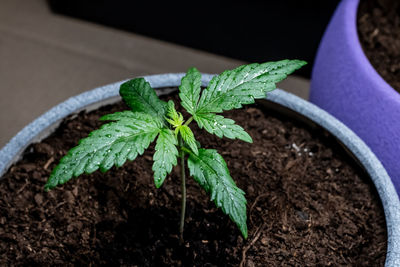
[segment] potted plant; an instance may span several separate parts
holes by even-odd
[[[400,112],[400,93],[381,76],[370,62],[360,43],[357,24],[358,16],[358,8],[361,1],[357,0],[342,0],[339,5],[328,27],[320,44],[312,74],[310,101],[327,111],[351,128],[356,134],[362,138],[382,162],[389,174],[398,193],[400,189],[400,165],[398,159],[400,151],[400,123],[398,119]],[[379,33],[378,29],[374,28],[369,36],[376,38]],[[395,12],[397,0],[389,8]],[[379,1],[369,1],[377,5]],[[375,49],[376,53],[382,53],[379,49]],[[389,45],[395,45],[394,42],[389,41]],[[396,77],[395,72],[391,76]],[[387,63],[387,68],[391,67]]]
[[[129,264],[130,260],[145,265],[169,263],[173,265],[188,264],[182,258],[192,258],[195,265],[203,255],[210,256],[215,251],[216,262],[223,264],[234,264],[227,258],[217,258],[227,253],[236,258],[236,264],[253,265],[260,251],[270,251],[264,257],[271,255],[277,260],[296,260],[322,263],[324,259],[318,259],[309,251],[301,255],[291,254],[267,246],[279,242],[286,245],[285,238],[295,236],[296,232],[307,238],[302,242],[298,240],[293,245],[312,244],[313,231],[343,236],[340,243],[356,242],[358,247],[350,247],[347,251],[355,251],[354,258],[362,258],[362,248],[371,249],[370,241],[364,242],[355,236],[371,230],[367,224],[360,228],[353,223],[360,217],[351,218],[337,214],[341,221],[336,221],[329,213],[336,215],[336,209],[343,211],[340,207],[331,207],[333,203],[348,203],[358,195],[358,201],[369,200],[364,204],[371,208],[371,194],[360,178],[362,174],[345,165],[355,156],[375,185],[385,211],[387,232],[386,266],[395,266],[399,259],[396,252],[399,235],[398,219],[399,201],[392,184],[383,167],[363,142],[341,123],[314,106],[294,96],[281,91],[275,91],[269,95],[269,101],[260,101],[257,105],[240,112],[236,111],[228,114],[236,117],[252,131],[255,147],[251,148],[239,142],[230,143],[211,136],[199,136],[200,128],[192,130],[202,145],[220,144],[219,151],[235,171],[233,176],[246,192],[251,202],[247,204],[250,224],[248,240],[241,221],[237,222],[234,216],[242,215],[231,208],[232,213],[227,212],[238,225],[244,237],[240,233],[228,219],[207,203],[196,184],[187,181],[193,198],[189,203],[189,221],[184,232],[194,234],[194,240],[186,239],[179,246],[178,223],[176,208],[167,205],[176,204],[180,199],[176,189],[178,173],[182,173],[182,168],[172,172],[159,190],[149,187],[150,172],[146,173],[153,160],[146,152],[132,163],[128,163],[119,169],[110,169],[108,178],[97,172],[55,189],[43,196],[43,185],[56,161],[88,131],[93,130],[93,119],[120,107],[105,107],[92,113],[80,113],[76,118],[65,120],[57,131],[40,144],[34,144],[25,151],[25,157],[5,174],[5,179],[0,186],[4,196],[0,218],[0,238],[7,240],[12,245],[0,247],[4,254],[28,255],[24,262],[38,263],[40,259],[50,258],[55,264],[70,263],[90,263],[94,258],[98,264]],[[116,96],[121,83],[115,83],[72,98],[45,114],[23,130],[0,151],[1,173],[12,163],[38,134],[59,119],[90,104]],[[187,96],[187,90],[183,86],[198,90],[200,85],[206,86],[213,76],[202,75],[201,80],[198,72],[192,70],[187,74],[173,74],[149,76],[131,81],[123,84],[138,83],[142,86],[167,88],[159,93],[171,91],[168,87],[181,85],[180,92]],[[282,123],[272,117],[271,123],[265,120],[263,110],[290,117],[317,128],[321,125],[340,141],[330,138],[328,144],[333,144],[334,151],[311,140],[312,147],[305,146],[305,139],[319,139],[294,125]],[[70,172],[76,165],[63,169],[72,157],[68,156],[55,170],[49,182],[48,187],[64,181],[64,174]],[[178,111],[169,103],[167,110],[167,119],[177,130],[178,138],[184,124]],[[364,213],[365,205],[354,206],[350,205],[356,214],[364,214],[368,223],[378,224],[384,221],[382,211],[371,219],[370,212]],[[205,92],[209,94],[221,87],[220,78],[245,70],[244,66],[215,77]],[[302,187],[317,191],[333,183],[338,184],[323,196],[303,194]],[[326,236],[320,240],[325,243],[319,255],[330,254],[337,248]],[[252,82],[282,79],[273,67],[264,77],[256,77]],[[271,220],[263,220],[264,216],[278,216],[279,229],[269,229]],[[295,203],[288,213],[280,213],[285,199],[292,199]],[[340,162],[339,152],[340,142],[351,152]],[[195,155],[196,148],[200,151],[196,142],[187,141],[186,150]],[[315,167],[306,165],[314,161],[313,153],[322,161]],[[263,64],[263,66],[285,66],[288,61]],[[337,193],[345,180],[350,191]],[[105,118],[113,120],[128,113],[120,112]],[[221,163],[221,156],[215,156],[208,164]],[[382,240],[372,244],[372,248],[383,248]],[[40,167],[28,162],[37,156]],[[217,206],[227,202],[215,196]],[[40,233],[38,237],[26,237],[29,232]],[[369,237],[385,236],[377,230]],[[34,220],[34,225],[25,225],[28,218]],[[314,173],[314,180],[307,180],[308,173]],[[106,132],[103,138],[113,138],[111,133]],[[151,242],[149,251],[141,247]],[[199,213],[203,221],[193,219]],[[342,262],[342,255],[338,252],[338,263]],[[233,125],[231,120],[226,120],[224,125]],[[307,202],[312,203],[312,208],[302,205]],[[232,79],[224,80],[228,85],[232,85]],[[172,147],[168,156],[175,156]],[[266,185],[274,190],[265,192]],[[253,64],[250,69],[257,69],[258,64]],[[166,98],[178,100],[177,95]],[[139,236],[143,238],[145,244],[138,241]],[[247,160],[239,153],[247,153]],[[61,146],[61,141],[68,142],[66,146]],[[304,172],[308,167],[312,167],[312,171]],[[229,239],[219,243],[221,237]],[[22,249],[17,252],[9,247]],[[150,96],[156,102],[155,93]],[[265,128],[266,124],[277,126]],[[97,137],[96,132],[88,138]],[[294,180],[282,179],[291,176]],[[82,140],[81,145],[90,144]],[[39,129],[37,124],[46,125]],[[275,164],[276,169],[267,167]],[[62,114],[55,115],[55,109]],[[268,160],[278,157],[282,160]],[[379,209],[379,202],[373,209]],[[95,246],[98,250],[87,249]],[[121,260],[113,262],[114,257]],[[69,153],[80,152],[76,149]],[[142,92],[151,92],[148,88]],[[293,138],[301,133],[297,140]],[[111,129],[116,132],[122,129]],[[5,190],[15,190],[9,193]]]

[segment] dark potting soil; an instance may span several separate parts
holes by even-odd
[[[400,0],[361,0],[360,3],[358,13],[358,29],[360,41],[367,57],[373,66],[382,77],[396,90],[400,92]]]
[[[39,143],[31,145],[26,151],[23,159],[10,168],[0,183],[0,265],[50,265],[187,266],[237,266],[242,262],[244,266],[384,266],[387,236],[384,216],[378,196],[368,177],[323,130],[308,128],[301,124],[259,109],[257,105],[225,113],[248,131],[254,140],[253,144],[225,139],[220,139],[194,127],[195,136],[205,148],[216,148],[225,158],[234,180],[247,193],[249,238],[244,240],[234,223],[209,201],[209,197],[190,177],[187,183],[188,197],[184,247],[179,245],[178,232],[180,205],[180,188],[179,167],[175,168],[160,189],[155,188],[151,170],[154,145],[140,157],[118,169],[114,167],[104,175],[98,172],[80,177],[47,193],[43,192],[43,187],[52,169],[63,155],[92,130],[100,125],[99,116],[127,108],[122,102],[90,113],[81,112],[64,120],[54,134]]]

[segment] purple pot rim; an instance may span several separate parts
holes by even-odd
[[[350,50],[358,67],[357,69],[365,74],[364,77],[368,77],[371,82],[375,84],[375,90],[376,90],[386,97],[385,101],[394,101],[400,105],[400,93],[398,92],[386,81],[383,78],[372,65],[365,53],[362,47],[359,37],[357,29],[357,21],[358,9],[360,0],[343,0],[344,9],[344,36]]]

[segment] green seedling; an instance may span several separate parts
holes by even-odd
[[[122,84],[120,88],[120,95],[131,110],[116,113],[103,116],[101,120],[110,122],[90,133],[88,137],[83,139],[62,158],[51,174],[45,186],[45,190],[49,190],[67,181],[84,173],[89,174],[99,169],[104,173],[113,166],[120,167],[128,160],[132,161],[146,149],[157,137],[153,161],[154,181],[157,188],[161,187],[167,176],[180,160],[182,199],[180,225],[180,240],[183,241],[183,233],[186,203],[186,189],[185,166],[186,161],[191,176],[209,194],[217,207],[222,209],[238,227],[244,237],[248,236],[245,193],[234,183],[223,157],[215,150],[201,148],[189,126],[194,120],[200,128],[221,138],[239,139],[252,144],[252,139],[246,131],[232,120],[216,114],[228,110],[240,108],[245,104],[252,104],[257,99],[265,98],[267,93],[276,88],[276,83],[284,79],[291,73],[306,64],[303,60],[283,60],[282,61],[245,65],[222,73],[211,80],[207,88],[201,90],[201,73],[192,67],[182,79],[179,88],[179,95],[182,107],[191,115],[187,120],[177,111],[172,101],[166,102],[159,99],[154,89],[142,78],[133,79]]]

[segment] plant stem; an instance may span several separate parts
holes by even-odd
[[[180,149],[181,166],[181,191],[182,191],[181,208],[180,229],[179,227],[180,235],[180,240],[181,246],[184,242],[183,236],[184,226],[185,217],[186,203],[186,188],[185,169],[185,154],[184,150]],[[182,147],[183,145],[183,141],[181,136],[179,134],[179,146]]]
[[[188,126],[193,120],[193,116],[191,116],[185,123],[184,125]]]

